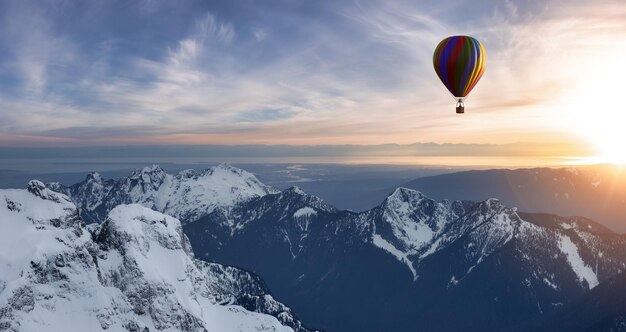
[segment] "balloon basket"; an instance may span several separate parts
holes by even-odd
[[[464,100],[462,98],[458,98],[460,99],[457,99],[456,108],[456,113],[459,114],[460,114],[464,113]]]

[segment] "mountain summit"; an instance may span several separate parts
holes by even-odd
[[[147,207],[187,218],[184,229],[199,259],[242,267],[258,273],[277,297],[284,300],[306,321],[331,331],[378,331],[382,330],[415,331],[497,330],[545,317],[623,271],[626,264],[626,238],[588,219],[544,214],[521,213],[494,198],[479,201],[435,200],[414,189],[397,188],[373,209],[358,213],[339,210],[296,187],[278,191],[265,186],[250,174],[225,164],[202,172],[184,171],[175,176],[164,175],[155,167],[144,168],[127,178],[103,181],[92,175],[93,185],[88,180],[70,187],[55,186],[70,193],[79,206],[94,207],[83,213],[94,213],[97,218],[121,202],[137,202]]]
[[[48,185],[51,189],[68,195],[81,210],[81,214],[87,222],[102,222],[109,211],[119,204],[129,204],[136,203],[151,209],[176,217],[185,223],[193,221],[209,213],[215,208],[232,206],[238,202],[276,192],[277,191],[262,183],[252,174],[227,164],[221,164],[199,172],[192,170],[184,170],[175,175],[168,174],[162,168],[157,165],[136,170],[127,177],[116,180],[105,180],[97,173],[90,173],[85,180],[69,187],[55,182]]]
[[[285,300],[306,320],[332,331],[356,330],[371,331],[390,329],[397,331],[432,330],[442,331],[499,329],[524,321],[537,319],[552,312],[623,270],[626,262],[626,239],[587,219],[528,214],[520,215],[515,208],[505,206],[498,199],[488,199],[481,202],[434,200],[415,190],[399,187],[374,209],[359,213],[338,210],[304,193],[294,194],[292,189],[239,203],[227,210],[216,209],[185,228],[198,257],[243,267],[258,272],[278,297]]]
[[[77,209],[67,196],[50,190],[38,181],[30,181],[27,190],[0,190],[0,318],[0,330],[7,331],[218,331],[243,331],[260,330],[283,331],[306,331],[288,308],[271,297],[258,277],[246,271],[197,260],[193,257],[192,249],[177,219],[135,204],[117,206],[110,211],[102,224],[86,227],[80,217]],[[168,178],[158,176],[158,169],[152,169],[139,174],[151,177],[150,181]]]

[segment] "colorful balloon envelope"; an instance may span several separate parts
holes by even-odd
[[[433,61],[434,68],[439,78],[457,101],[456,107],[457,113],[464,113],[464,101],[467,95],[471,92],[482,76],[485,70],[486,62],[486,53],[484,47],[477,39],[467,36],[452,36],[446,38],[439,43],[434,52]]]

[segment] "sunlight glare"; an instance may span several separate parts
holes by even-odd
[[[626,62],[617,55],[622,54],[626,51],[626,45],[621,50],[611,49],[612,55],[602,54],[594,57],[584,62],[592,65],[583,70],[579,71],[580,80],[569,97],[564,115],[575,131],[593,144],[598,149],[597,161],[604,163],[626,164],[626,148],[624,144],[626,140],[626,97],[623,93],[623,82],[626,75]]]

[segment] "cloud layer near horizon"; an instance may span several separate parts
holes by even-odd
[[[562,142],[581,139],[579,132],[567,125],[568,107],[565,101],[578,86],[581,74],[594,69],[583,60],[600,61],[610,47],[626,47],[626,5],[619,1],[484,1],[384,1],[186,1],[116,1],[62,2],[50,1],[9,1],[0,3],[0,145],[205,144],[373,144],[424,141],[463,143]],[[432,51],[440,39],[451,34],[469,34],[481,39],[488,49],[488,70],[467,104],[471,116],[455,116],[452,102],[431,68]]]

